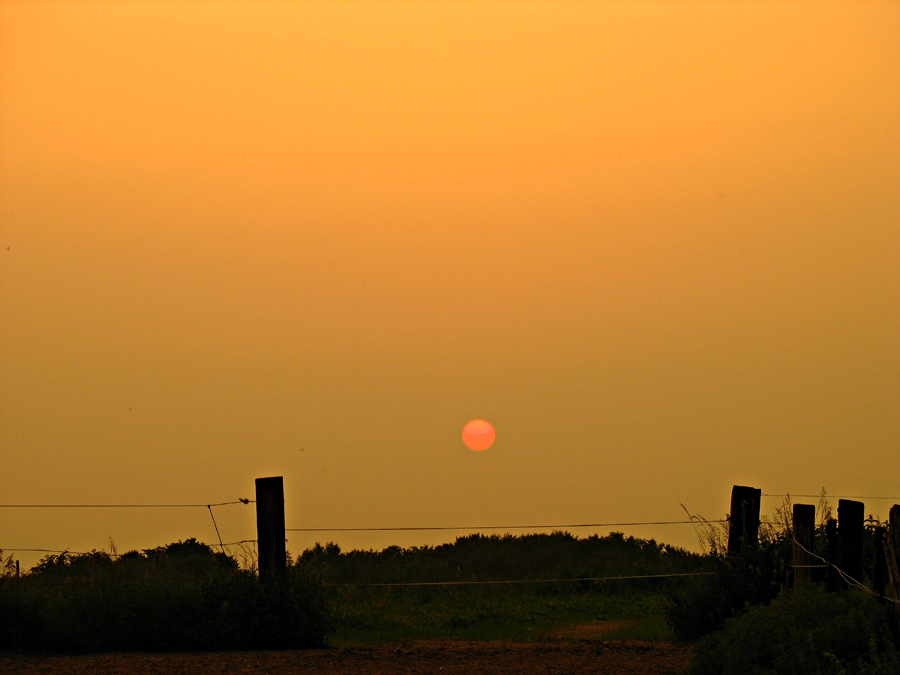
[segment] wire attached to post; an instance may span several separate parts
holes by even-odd
[[[212,509],[212,505],[207,505],[207,506],[215,528],[222,552],[225,553],[225,549],[222,540]]]

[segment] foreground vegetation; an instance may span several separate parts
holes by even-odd
[[[605,636],[684,641],[695,644],[694,675],[883,675],[900,672],[898,608],[855,587],[827,593],[827,569],[815,570],[811,582],[788,591],[791,553],[790,528],[785,509],[763,529],[759,546],[743,559],[730,559],[721,551],[722,532],[707,534],[710,551],[703,555],[620,534],[579,538],[564,532],[516,537],[472,535],[442,546],[342,552],[336,544],[318,544],[290,562],[286,577],[261,582],[250,566],[193,540],[119,556],[103,553],[50,555],[19,579],[8,564],[0,581],[0,649],[68,651],[257,649],[381,643],[401,638],[532,639],[564,626],[595,621],[617,622],[618,630]],[[870,527],[865,540],[865,560],[875,558],[874,529]],[[815,534],[814,553],[825,554],[824,527]]]
[[[102,553],[49,555],[20,579],[9,575],[0,579],[0,649],[81,652],[111,650],[189,650],[310,647],[319,645],[382,642],[403,637],[443,637],[527,639],[558,626],[589,620],[628,620],[630,630],[662,640],[672,636],[663,619],[666,599],[677,582],[669,578],[597,579],[608,577],[643,577],[701,570],[707,562],[704,556],[619,534],[581,539],[563,532],[550,535],[460,537],[454,544],[431,547],[342,552],[335,544],[316,545],[290,564],[285,578],[260,581],[251,569],[241,569],[235,559],[193,540],[119,556]]]
[[[900,641],[900,607],[870,591],[874,581],[866,575],[859,586],[836,583],[833,570],[826,565],[810,570],[811,580],[790,589],[792,550],[790,503],[785,503],[762,527],[758,547],[743,558],[729,560],[723,553],[724,532],[708,532],[709,558],[715,563],[717,574],[690,580],[674,595],[667,611],[667,620],[678,639],[696,641],[696,659],[691,671],[695,675],[884,675],[900,673],[897,645]],[[825,523],[831,512],[824,498],[818,509],[821,519],[814,536],[813,553],[824,558],[828,555]],[[872,570],[876,552],[876,521],[868,522],[863,542],[864,569]],[[829,593],[828,586],[838,586]]]
[[[250,571],[239,569],[236,560],[193,540],[139,552],[135,551],[116,558],[102,552],[77,555],[63,554],[47,556],[23,578],[0,578],[0,648],[8,650],[44,650],[73,652],[127,650],[199,650],[261,648],[298,648],[323,645],[331,620],[319,585],[304,576],[302,569],[291,569],[285,578],[263,583]]]
[[[438,547],[342,552],[335,544],[319,545],[302,553],[296,564],[323,582],[335,614],[337,629],[331,641],[337,644],[384,641],[404,637],[453,637],[469,639],[527,639],[564,625],[599,620],[627,621],[627,633],[651,639],[669,639],[673,636],[663,617],[668,597],[683,579],[651,576],[703,571],[709,563],[705,557],[676,548],[615,533],[605,537],[580,538],[557,531],[550,535],[500,536],[472,535]]]

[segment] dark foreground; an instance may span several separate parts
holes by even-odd
[[[238,675],[246,673],[266,673],[270,675],[302,675],[326,673],[336,675],[403,675],[424,673],[522,675],[536,674],[585,675],[675,675],[682,672],[692,660],[689,647],[629,640],[551,639],[535,642],[468,641],[447,639],[429,640],[405,640],[389,644],[294,651],[185,653],[121,653],[67,656],[0,655],[0,673],[32,674],[99,675]]]

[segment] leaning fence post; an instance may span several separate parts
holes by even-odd
[[[758,541],[761,490],[749,487],[735,485],[732,490],[731,509],[729,517],[728,556],[733,557],[743,556],[751,549],[757,547]]]
[[[839,559],[838,566],[847,576],[858,581],[862,581],[862,555],[864,524],[864,506],[862,502],[844,499],[840,499],[838,505],[838,519]],[[842,586],[846,586],[846,582]]]
[[[286,553],[283,476],[277,477],[257,478],[255,482],[256,488],[257,537],[259,574],[262,579],[286,574]]]
[[[793,504],[793,533],[793,553],[792,557],[793,585],[802,584],[810,578],[811,553],[815,516],[815,506],[804,504]]]

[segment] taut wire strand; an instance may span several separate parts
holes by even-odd
[[[212,519],[221,548],[223,553],[225,552],[225,548],[215,519],[212,508],[212,505],[207,505],[210,515]]]
[[[563,579],[559,578],[549,579],[504,580],[425,582],[411,582],[355,583],[351,582],[339,583],[325,583],[322,585],[331,586],[383,587],[401,586],[405,587],[414,586],[444,586],[477,585],[520,584],[539,583],[554,583],[625,580],[683,577],[715,575],[715,572],[696,572],[694,573],[679,573],[644,575],[571,578]]]
[[[208,508],[212,506],[222,506],[236,504],[245,504],[252,503],[253,500],[238,499],[240,500],[209,504],[0,504],[0,508]]]
[[[809,550],[795,539],[792,538],[794,543],[801,549],[809,555],[827,563],[821,567],[827,567],[834,568],[837,572],[848,584],[856,587],[871,595],[881,598],[891,603],[900,605],[900,600],[890,598],[880,594],[858,581],[842,570],[836,565],[826,559]]]
[[[525,525],[441,527],[381,527],[359,528],[286,528],[285,531],[298,532],[364,532],[387,531],[441,531],[464,530],[500,530],[523,529],[592,528],[661,525],[672,525],[695,524],[694,521],[656,521],[654,522],[627,522],[605,523],[569,524],[547,524]],[[724,523],[728,521],[724,520],[718,520],[704,521],[711,523]]]
[[[873,500],[889,500],[900,501],[900,497],[894,496],[869,496],[851,495],[807,494],[802,494],[786,493],[782,494],[776,493],[762,493],[760,497],[776,497],[780,498],[789,497],[812,498],[819,499],[842,499]]]

